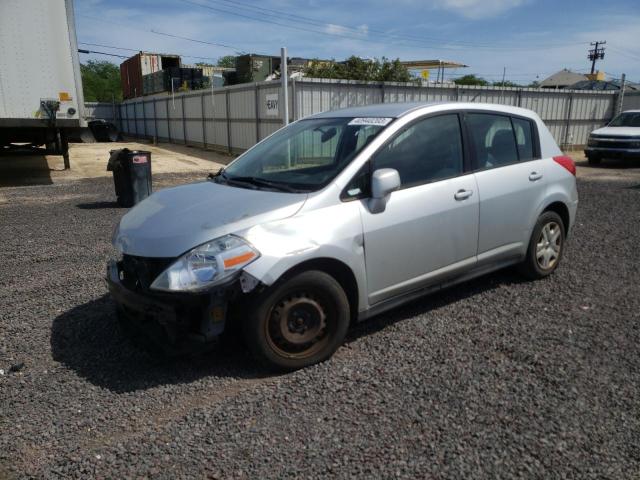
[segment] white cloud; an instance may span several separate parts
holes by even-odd
[[[494,17],[507,11],[518,7],[528,3],[527,0],[436,0],[431,4],[436,8],[450,11],[470,19],[477,19]]]

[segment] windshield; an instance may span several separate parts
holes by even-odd
[[[640,112],[625,112],[627,113],[622,113],[613,119],[609,125],[615,127],[640,127]]]
[[[253,188],[308,192],[318,190],[326,185],[353,160],[356,155],[391,122],[392,118],[323,118],[300,121],[280,130],[236,160],[217,176],[215,181],[248,188]]]

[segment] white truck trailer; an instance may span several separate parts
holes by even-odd
[[[65,168],[69,168],[68,137],[71,130],[86,127],[83,112],[84,103],[73,8],[73,0],[0,0],[0,151],[27,151],[35,149],[40,153],[63,155]]]

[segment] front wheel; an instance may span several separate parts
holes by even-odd
[[[271,368],[283,371],[291,371],[321,362],[329,358],[343,342],[350,322],[350,308],[345,292],[337,281],[329,275],[320,271],[303,272],[283,281],[261,295],[248,307],[243,325],[244,338],[248,347],[257,358]]]
[[[545,277],[551,274],[558,266],[564,250],[565,235],[566,237],[565,227],[562,220],[558,214],[552,211],[546,211],[539,217],[533,230],[525,260],[520,267],[521,272],[530,279],[537,279]]]
[[[591,156],[588,156],[588,161],[589,165],[594,166],[599,165],[601,162],[601,157],[593,155],[589,155]]]

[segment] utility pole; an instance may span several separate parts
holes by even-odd
[[[617,115],[622,111],[624,100],[624,96],[626,84],[626,74],[623,73],[621,77],[620,86],[620,91],[617,99],[616,106],[614,114]]]
[[[500,103],[502,102],[503,94],[505,86],[506,68],[506,66],[504,66],[503,69],[503,73],[501,86],[500,99]]]
[[[601,46],[607,43],[605,41],[598,41],[594,42],[591,42],[590,46],[594,46],[594,48],[588,51],[588,59],[592,62],[591,67],[591,74],[593,75],[595,71],[595,65],[597,60],[604,58],[604,52],[605,48]]]
[[[287,50],[284,46],[281,50],[281,63],[280,67],[281,77],[282,92],[283,116],[283,122],[285,126],[289,124],[288,101],[288,83],[287,60]]]

